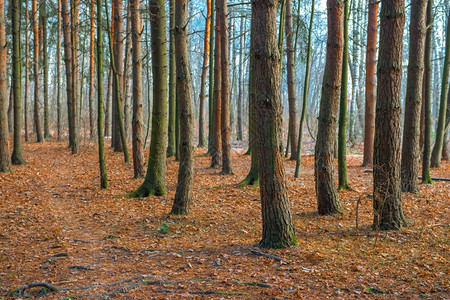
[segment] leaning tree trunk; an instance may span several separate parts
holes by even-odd
[[[375,0],[370,0],[369,5],[367,37],[366,56],[366,77],[365,81],[366,89],[365,110],[364,141],[363,166],[373,165],[373,154],[375,122],[376,91],[376,73],[377,51],[377,44],[378,10],[379,2]]]
[[[130,0],[131,22],[132,45],[133,85],[133,106],[132,129],[133,162],[134,176],[136,178],[140,178],[145,176],[144,161],[144,152],[143,111],[142,88],[143,90],[142,81],[142,69],[141,40],[141,27],[142,27],[139,9],[140,9],[140,5],[139,0]]]
[[[177,99],[176,90],[176,73],[175,50],[174,32],[175,13],[175,4],[176,0],[169,0],[169,8],[170,12],[169,17],[169,27],[170,25],[169,35],[169,97],[168,140],[167,157],[176,156],[177,145],[176,144],[176,120],[178,116],[176,112]]]
[[[43,136],[41,130],[41,126],[39,114],[40,110],[39,103],[39,91],[40,93],[39,86],[40,86],[39,81],[39,40],[38,23],[38,19],[37,0],[32,0],[32,14],[33,26],[34,48],[34,120],[36,135],[36,141],[39,143],[44,141]]]
[[[100,185],[101,189],[108,189],[108,180],[106,168],[105,155],[104,133],[103,128],[103,61],[103,45],[102,32],[103,28],[102,21],[102,1],[97,1],[97,68],[97,111],[98,109],[97,118],[97,127],[99,159],[100,179]],[[96,8],[92,5],[91,8],[93,10]],[[92,0],[91,4],[95,2]]]
[[[406,225],[401,199],[400,164],[400,139],[401,131],[400,127],[401,115],[401,89],[403,34],[405,19],[405,4],[404,0],[383,1],[381,8],[380,17],[380,40],[377,78],[378,80],[375,128],[373,177],[374,187],[373,197],[374,219],[373,228],[384,230],[397,229]]]
[[[22,71],[21,44],[20,37],[21,32],[20,1],[12,1],[12,37],[13,41],[12,58],[12,87],[14,91],[14,146],[11,160],[13,165],[20,165],[25,163],[22,154],[22,99],[21,89]]]
[[[420,118],[422,103],[422,94],[424,67],[424,57],[426,33],[426,12],[427,0],[412,0],[411,3],[410,39],[409,50],[409,58],[405,106],[405,110],[401,164],[401,176],[402,192],[418,193],[418,183],[417,178],[419,171],[420,150],[419,146],[420,130]]]
[[[141,186],[135,191],[129,194],[128,197],[146,197],[150,195],[160,196],[166,193],[165,183],[166,173],[167,128],[167,62],[166,31],[165,25],[166,21],[164,0],[150,0],[150,15],[152,55],[153,89],[153,104],[150,152],[148,162],[148,167],[145,179]]]
[[[301,154],[298,153],[297,140],[297,105],[296,88],[295,79],[295,56],[293,36],[293,27],[292,0],[286,0],[286,21],[285,25],[286,35],[286,45],[287,67],[287,80],[288,92],[289,114],[289,140],[291,149],[291,153],[290,160],[297,160],[297,156]]]
[[[278,1],[268,0],[257,0],[252,2],[252,31],[254,31],[254,39],[251,51],[255,52],[254,63],[256,114],[255,122],[258,124],[256,133],[257,141],[257,149],[259,157],[260,188],[263,228],[262,239],[259,245],[264,248],[282,248],[297,244],[289,206],[289,199],[287,191],[285,173],[283,163],[283,150],[281,132],[282,121],[281,110],[280,80],[281,62],[276,36],[276,21]]]
[[[204,148],[204,141],[204,110],[206,94],[206,84],[208,72],[210,44],[211,16],[211,0],[206,0],[207,11],[207,15],[205,21],[205,34],[204,43],[203,64],[201,78],[201,83],[199,101],[199,140],[198,147]]]
[[[8,106],[7,83],[7,47],[5,35],[5,9],[4,0],[0,0],[0,172],[9,172],[11,165],[9,149],[9,140],[8,119],[7,114]]]
[[[177,91],[179,106],[180,130],[180,143],[179,147],[180,157],[180,163],[178,175],[178,182],[174,201],[171,213],[179,215],[189,213],[189,208],[192,198],[192,189],[194,173],[193,169],[194,161],[194,118],[192,104],[191,79],[189,65],[188,40],[187,24],[188,20],[188,0],[177,0],[175,6],[175,52],[177,76]]]
[[[221,130],[222,156],[222,169],[221,174],[233,174],[232,166],[231,147],[230,111],[230,91],[229,68],[229,58],[228,23],[227,0],[219,0],[217,6],[217,16],[220,26],[220,33],[221,69],[222,74],[221,75],[222,84],[221,89]]]
[[[443,71],[441,87],[441,92],[439,112],[438,125],[436,132],[436,139],[431,156],[431,167],[440,167],[442,155],[443,142],[444,142],[446,116],[448,96],[449,83],[450,63],[450,14],[447,18],[447,25],[446,36],[444,64]]]
[[[315,149],[315,188],[319,214],[324,215],[338,213],[343,213],[343,208],[340,202],[336,189],[334,177],[334,148],[336,141],[336,123],[341,84],[343,56],[344,7],[344,3],[338,0],[327,0],[328,16],[328,27],[327,50],[326,62],[322,87],[322,92],[318,122],[318,132]]]

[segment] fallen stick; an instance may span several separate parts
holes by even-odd
[[[45,282],[36,282],[26,285],[25,285],[9,293],[12,297],[13,296],[16,294],[20,295],[19,296],[23,295],[26,290],[36,287],[42,287],[50,291],[55,292],[59,291],[60,290],[56,287],[52,285]]]
[[[435,181],[450,181],[450,178],[435,177],[431,177],[432,180]],[[364,172],[367,173],[373,173],[373,170],[371,169],[365,169]],[[418,179],[422,179],[422,176],[418,176]]]
[[[270,254],[266,253],[253,249],[249,250],[254,254],[258,255],[259,256],[264,256],[278,261],[282,261],[286,259]]]

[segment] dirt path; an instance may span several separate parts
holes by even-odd
[[[60,299],[66,296],[124,298],[183,298],[222,297],[257,298],[267,297],[286,298],[344,298],[389,298],[429,296],[435,298],[448,296],[449,288],[448,275],[449,245],[448,241],[450,184],[441,182],[431,186],[421,186],[419,195],[404,195],[405,212],[412,226],[398,232],[374,233],[368,228],[371,223],[371,176],[359,167],[361,156],[349,156],[349,178],[353,190],[339,192],[346,211],[343,216],[320,217],[315,214],[314,184],[312,175],[313,156],[305,156],[301,179],[295,181],[292,177],[295,162],[286,162],[292,208],[299,245],[290,249],[265,252],[285,258],[281,261],[257,256],[250,251],[259,240],[261,231],[259,195],[258,189],[236,187],[248,171],[250,157],[234,154],[234,176],[218,176],[218,170],[208,169],[209,159],[200,156],[196,158],[194,195],[191,216],[168,217],[175,190],[177,165],[172,159],[168,159],[167,196],[141,199],[116,198],[135,189],[142,181],[132,179],[132,166],[124,164],[121,154],[107,152],[110,189],[103,191],[98,188],[97,152],[94,147],[83,147],[79,155],[71,156],[63,143],[47,142],[43,144],[26,144],[24,151],[28,164],[14,168],[14,174],[0,174],[0,295],[26,284],[43,281],[63,289],[49,298]],[[360,195],[362,199],[359,212],[360,232],[355,236],[355,205]],[[449,176],[450,165],[445,163],[443,169],[433,171],[436,176]]]

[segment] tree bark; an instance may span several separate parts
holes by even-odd
[[[121,137],[119,119],[119,111],[122,115],[121,117],[123,123],[123,116],[124,93],[123,78],[124,74],[123,65],[124,58],[123,41],[123,35],[122,0],[113,0],[113,28],[113,48],[116,71],[115,74],[112,81],[113,85],[113,118],[114,118],[112,134],[114,135],[114,145],[113,143],[114,152],[123,152],[123,143]],[[115,75],[119,77],[118,83],[114,79]],[[116,84],[119,84],[119,88],[117,88]],[[120,107],[116,104],[120,102]],[[118,97],[119,101],[116,101]],[[117,92],[119,90],[119,95]]]
[[[166,21],[164,0],[150,0],[150,13],[152,56],[153,88],[154,102],[153,100],[152,123],[151,133],[150,152],[148,162],[148,167],[145,179],[142,185],[135,191],[129,194],[128,197],[146,197],[150,195],[160,196],[166,193],[165,183],[166,173],[167,127],[167,75],[168,77],[167,62],[166,33]]]
[[[168,143],[167,156],[170,157],[176,155],[176,119],[178,116],[176,112],[176,73],[175,50],[174,32],[175,20],[175,4],[176,0],[169,0],[169,8],[170,12],[169,19],[169,38],[170,36],[169,45],[169,109],[168,132]]]
[[[37,0],[32,0],[32,14],[33,26],[34,48],[34,107],[34,120],[36,135],[36,141],[39,143],[44,141],[41,130],[41,126],[39,112],[40,112],[39,99],[39,91],[40,93],[39,86],[39,42],[38,21]]]
[[[259,158],[260,188],[263,228],[262,239],[259,245],[264,248],[282,248],[297,244],[295,236],[289,205],[285,174],[283,163],[283,150],[281,134],[281,119],[280,70],[281,60],[276,38],[276,17],[278,0],[254,0],[252,4],[252,31],[254,31],[254,39],[251,50],[254,54],[256,105],[257,143],[257,149]]]
[[[132,45],[133,85],[133,109],[132,132],[133,158],[134,178],[140,178],[145,176],[144,161],[143,110],[142,81],[142,70],[141,31],[142,25],[139,11],[140,7],[139,0],[130,0],[131,22]]]
[[[376,73],[377,51],[377,44],[378,10],[379,2],[375,0],[370,0],[369,5],[366,54],[366,100],[365,110],[364,141],[363,166],[373,165],[373,155],[375,124],[376,91]]]
[[[25,76],[24,99],[24,122],[25,138],[25,142],[29,142],[28,121],[28,106],[29,84],[29,56],[31,55],[25,55]],[[29,21],[29,17],[28,0],[25,0],[25,31],[24,29],[25,37],[25,53],[30,53],[29,50],[29,37],[28,33]],[[60,10],[60,8],[58,8],[58,13]]]
[[[178,181],[175,198],[171,213],[177,215],[189,213],[189,209],[192,198],[192,189],[194,173],[193,169],[194,161],[194,118],[192,104],[191,79],[189,65],[188,40],[187,24],[188,22],[188,0],[177,0],[175,6],[175,30],[174,34],[175,40],[175,50],[177,77],[177,92],[179,104],[180,132],[180,162],[178,174]]]
[[[405,112],[402,149],[401,164],[401,176],[402,192],[418,193],[418,183],[417,178],[419,171],[420,150],[419,146],[420,132],[420,118],[422,103],[422,94],[424,67],[424,57],[426,33],[426,12],[427,0],[412,0],[411,5],[411,18],[409,31],[410,33],[409,58],[405,105]]]
[[[44,70],[43,75],[43,85],[44,107],[44,138],[46,139],[50,137],[49,122],[49,107],[48,84],[48,65],[47,42],[47,13],[46,4],[45,0],[41,0],[39,12],[40,30],[42,34],[42,39],[41,43],[42,47],[41,52],[42,50],[42,65]]]
[[[11,167],[11,163],[9,149],[9,142],[8,119],[7,114],[8,106],[7,83],[7,47],[5,33],[5,7],[4,0],[0,0],[0,172],[9,172]]]
[[[315,188],[319,214],[324,215],[328,214],[343,213],[343,208],[340,202],[336,189],[334,177],[334,167],[333,160],[335,151],[334,148],[336,141],[336,123],[341,84],[343,59],[344,3],[338,0],[327,0],[328,18],[328,27],[327,50],[326,62],[322,87],[322,95],[320,103],[320,109],[318,121],[318,131],[315,149]]]
[[[380,17],[380,40],[377,79],[378,79],[374,147],[374,188],[373,197],[374,219],[373,228],[384,230],[397,229],[406,225],[401,199],[400,165],[401,105],[402,52],[403,44],[403,34],[405,19],[405,4],[404,0],[383,1],[381,8]]]
[[[66,85],[68,112],[69,141],[69,148],[73,148],[74,138],[74,130],[75,130],[73,122],[74,119],[73,114],[73,104],[74,98],[73,91],[73,87],[72,83],[74,74],[73,73],[73,69],[72,62],[73,58],[72,53],[72,42],[69,12],[68,4],[68,0],[62,0],[61,4],[62,8],[62,20],[63,24],[64,44],[64,55],[66,74]]]
[[[61,131],[61,116],[62,118],[61,109],[61,53],[60,49],[61,45],[61,36],[62,32],[61,19],[61,0],[58,0],[57,15],[57,37],[56,60],[56,64],[57,72],[56,76],[57,80],[57,133],[57,141],[61,141],[62,134]],[[26,81],[28,80],[26,77]]]
[[[21,7],[21,3],[18,1],[11,2],[12,8],[12,37],[13,41],[12,58],[12,87],[14,91],[14,146],[11,161],[13,165],[22,165],[25,161],[22,154],[22,135],[21,137],[22,129],[22,88],[21,84],[22,80],[22,68],[21,45],[20,37],[21,31],[21,13],[20,15]]]
[[[89,71],[90,69],[89,76],[89,106],[89,135],[90,139],[94,139],[95,135],[94,114],[94,77],[95,73],[94,68],[94,61],[95,29],[95,0],[90,0],[90,18],[91,16],[90,23],[90,61],[89,59],[90,64]],[[99,84],[103,84],[103,82],[99,82]],[[102,93],[103,95],[103,90]]]

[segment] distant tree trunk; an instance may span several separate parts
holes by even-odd
[[[29,142],[28,121],[28,103],[29,81],[29,56],[31,55],[24,55],[25,57],[25,81],[24,94],[25,92],[24,99],[24,120],[25,138],[25,142]],[[29,54],[29,38],[28,33],[29,21],[29,17],[28,0],[25,0],[25,31],[24,29],[25,35],[25,53]],[[60,10],[60,8],[58,8],[58,13]],[[60,0],[58,0],[59,2],[60,4]]]
[[[340,95],[339,114],[338,144],[338,183],[339,189],[349,189],[347,175],[346,144],[346,140],[348,115],[347,111],[348,105],[348,73],[349,43],[348,25],[349,21],[349,1],[345,1],[344,12],[344,47],[343,51],[342,74],[342,79]]]
[[[301,155],[302,151],[303,135],[303,129],[304,123],[306,116],[307,104],[309,89],[310,73],[311,63],[310,63],[312,47],[311,48],[312,33],[312,29],[314,17],[315,7],[315,0],[312,0],[311,7],[311,13],[308,34],[306,65],[303,94],[303,99],[301,117],[299,126],[299,130],[297,148],[298,153],[295,170],[294,177],[298,179],[302,159]]]
[[[449,83],[450,61],[450,15],[448,15],[447,18],[446,40],[445,47],[445,55],[443,65],[443,72],[441,86],[441,91],[439,112],[438,125],[436,132],[436,139],[431,156],[431,167],[436,168],[440,167],[442,156],[442,150],[444,141],[445,129],[446,116],[448,96]]]
[[[401,160],[401,183],[403,192],[418,193],[418,183],[417,178],[419,171],[420,150],[419,146],[420,130],[420,115],[422,104],[422,92],[424,68],[424,57],[426,33],[426,12],[427,0],[411,0],[411,18],[409,31],[410,33],[409,58],[405,105],[405,110],[402,151]]]
[[[174,32],[175,20],[175,4],[176,0],[169,0],[169,7],[170,11],[169,20],[170,24],[169,25],[170,29],[169,34],[170,38],[169,45],[169,110],[168,133],[168,143],[167,156],[170,157],[176,155],[176,118],[178,118],[176,111],[176,73],[175,50]]]
[[[252,4],[252,31],[254,31],[254,39],[251,51],[258,53],[254,55],[256,103],[256,124],[260,125],[257,129],[257,149],[259,157],[260,188],[263,228],[262,239],[259,245],[264,248],[282,248],[297,244],[295,236],[289,205],[285,174],[283,163],[283,157],[281,133],[281,106],[280,83],[281,61],[276,39],[276,22],[278,1],[268,0],[254,0]]]
[[[38,21],[37,0],[32,0],[32,12],[33,26],[34,48],[34,78],[35,82],[34,83],[34,120],[36,135],[36,139],[38,143],[43,142],[44,140],[42,135],[41,128],[39,113],[40,109],[39,104],[39,40]]]
[[[129,5],[130,5],[131,17],[132,50],[133,80],[133,109],[132,132],[133,158],[134,178],[140,178],[145,176],[144,161],[143,111],[142,80],[142,67],[141,42],[141,29],[142,27],[140,15],[140,5],[139,0],[130,0]]]
[[[123,110],[124,123],[125,135],[126,139],[128,140],[130,130],[130,126],[132,122],[132,117],[130,121],[130,111],[129,104],[131,100],[129,88],[129,76],[132,59],[132,51],[131,47],[132,41],[132,35],[130,30],[131,22],[131,17],[130,2],[128,2],[127,13],[127,19],[125,35],[126,36],[125,49],[125,54],[124,65],[123,70],[124,74],[122,78],[123,82],[122,84],[123,88],[123,93],[122,91],[124,101]]]
[[[210,41],[211,19],[211,0],[206,0],[207,11],[207,15],[205,21],[205,34],[204,43],[203,64],[201,78],[201,86],[199,104],[199,142],[198,147],[202,148],[205,146],[204,141],[205,137],[204,136],[204,110],[206,94],[206,84],[208,72],[209,58],[210,46],[209,39]]]
[[[90,64],[89,73],[90,77],[89,82],[89,126],[89,133],[90,139],[94,139],[95,135],[94,120],[94,66],[94,55],[95,33],[95,0],[90,0],[90,14],[91,18],[90,23]],[[99,82],[99,84],[103,84],[103,82]],[[102,93],[103,95],[103,90]],[[102,101],[103,103],[103,98]]]
[[[215,0],[211,0],[211,19],[210,38],[209,59],[210,57],[209,72],[209,94],[208,98],[209,102],[208,109],[208,150],[207,154],[210,155],[213,153],[213,145],[214,141],[213,137],[214,121],[214,113],[213,109],[214,103],[213,105],[214,99],[214,83],[215,65],[214,48],[212,45],[216,42],[214,41],[215,29],[215,22],[214,20],[215,12],[214,8]]]
[[[177,92],[179,104],[180,130],[180,163],[178,175],[178,181],[175,198],[171,213],[177,215],[189,213],[189,208],[192,198],[192,189],[194,173],[193,169],[194,161],[194,118],[192,104],[191,79],[189,65],[188,40],[187,24],[188,22],[188,0],[177,0],[175,6],[175,38],[177,81]]]
[[[319,214],[324,215],[328,214],[343,213],[343,208],[340,202],[336,189],[334,177],[334,167],[333,160],[335,151],[334,148],[336,141],[336,123],[341,84],[342,73],[343,53],[344,37],[343,33],[344,29],[344,3],[338,0],[327,0],[328,18],[328,27],[327,50],[326,62],[322,87],[322,92],[318,122],[318,131],[315,149],[315,187]]]
[[[105,126],[104,135],[106,136],[110,136],[111,125],[110,118],[111,112],[110,114],[110,109],[112,105],[113,104],[110,105],[112,93],[112,70],[110,69],[108,73],[107,93],[105,105]]]
[[[20,15],[21,7],[21,3],[18,1],[11,2],[12,8],[12,37],[13,41],[12,58],[12,78],[11,82],[14,96],[14,146],[11,160],[13,165],[22,165],[25,161],[22,154],[22,98],[21,90],[22,74],[21,39],[20,35],[21,33],[21,13]]]
[[[153,100],[152,123],[151,133],[150,152],[148,162],[148,167],[145,179],[142,185],[135,191],[129,194],[128,197],[146,197],[150,195],[160,196],[166,193],[165,183],[166,173],[167,127],[167,77],[168,73],[167,66],[166,29],[166,21],[164,0],[149,0],[150,9],[150,13],[152,56],[153,87],[154,102]]]
[[[374,180],[373,204],[374,212],[374,219],[373,228],[384,230],[397,229],[406,225],[401,199],[400,165],[401,105],[402,51],[403,45],[403,34],[405,19],[405,0],[393,0],[382,3],[380,15],[380,40],[377,79],[378,79],[374,147]]]
[[[7,47],[5,35],[5,7],[4,0],[0,0],[0,172],[9,172],[11,167],[11,163],[9,149],[9,142],[8,119],[7,114],[8,106],[7,83]]]
[[[367,35],[366,58],[366,103],[365,107],[364,144],[363,166],[373,165],[373,156],[375,121],[376,93],[376,74],[377,52],[377,44],[378,10],[379,2],[375,0],[370,0],[369,3],[368,24]]]
[[[222,82],[221,91],[221,130],[222,156],[222,169],[221,174],[233,174],[232,166],[231,147],[230,111],[230,94],[229,63],[229,53],[228,30],[228,19],[227,0],[219,0],[217,6],[217,15],[220,20],[219,24],[221,28],[220,30],[221,70],[222,73],[221,78]]]
[[[69,141],[69,148],[73,147],[74,139],[73,108],[72,102],[74,101],[73,96],[74,98],[72,87],[73,76],[72,61],[73,60],[72,53],[72,42],[69,12],[68,4],[68,0],[62,0],[61,4],[62,10],[63,33],[64,35],[64,50],[66,77],[66,84],[68,112]]]
[[[108,180],[106,168],[105,155],[105,150],[103,130],[103,43],[102,32],[103,28],[102,19],[102,1],[97,1],[97,97],[98,95],[97,104],[97,133],[98,137],[99,157],[100,179],[100,183],[101,189],[108,189]],[[93,17],[92,13],[95,9],[95,6],[92,5],[95,1],[91,1],[91,17]],[[94,24],[91,23],[92,29]]]
[[[297,134],[297,99],[296,95],[295,72],[295,56],[293,36],[293,31],[292,0],[286,0],[286,22],[285,26],[286,34],[286,44],[287,66],[287,80],[289,104],[289,140],[291,147],[291,153],[290,160],[297,160],[298,153],[297,142],[298,141]]]
[[[246,19],[243,17],[241,17],[240,22],[240,34],[244,35],[241,36],[239,44],[239,63],[238,70],[239,78],[238,83],[239,85],[238,90],[237,113],[237,140],[242,142],[243,138],[243,123],[242,118],[244,91],[244,81],[243,76],[244,78],[243,70],[244,60],[243,55],[244,57],[245,34],[245,29]]]
[[[122,0],[113,0],[113,29],[113,47],[114,59],[116,63],[116,73],[113,67],[113,94],[112,106],[113,108],[113,118],[114,118],[112,134],[114,135],[114,142],[113,147],[115,152],[123,152],[123,146],[126,142],[122,142],[121,137],[119,119],[119,110],[121,113],[122,123],[123,121],[123,113],[122,115],[124,100],[123,78],[124,74],[123,69],[124,53],[123,48],[123,29],[122,6]],[[114,79],[117,75],[119,78],[118,82]],[[119,83],[119,88],[115,87]],[[120,102],[120,107],[116,104]],[[119,89],[120,93],[116,93]]]
[[[44,70],[43,75],[43,85],[44,107],[44,138],[46,139],[50,137],[49,124],[49,107],[48,84],[48,66],[47,43],[47,18],[46,5],[45,0],[41,0],[39,12],[40,30],[42,34],[42,39],[41,43],[42,47],[41,52],[42,50],[42,65]]]
[[[77,154],[78,150],[78,119],[77,115],[78,99],[78,64],[77,60],[78,56],[78,50],[77,18],[78,6],[79,0],[71,0],[71,11],[70,25],[67,25],[71,28],[69,33],[71,41],[70,48],[72,59],[70,60],[71,64],[71,70],[72,74],[70,83],[67,81],[66,85],[71,84],[71,90],[72,94],[71,107],[70,106],[71,113],[72,133],[71,138],[69,132],[69,145],[71,146],[72,154]]]
[[[217,15],[215,27],[214,67],[214,82],[213,105],[213,129],[211,151],[211,168],[218,168],[220,164],[221,154],[221,110],[222,109],[221,102],[222,85],[221,58],[221,19],[219,16],[219,11]],[[219,7],[219,0],[217,2],[217,7]]]
[[[60,141],[62,136],[61,131],[61,116],[62,118],[61,109],[61,53],[60,49],[61,45],[61,36],[62,32],[61,19],[61,0],[58,0],[57,15],[57,38],[56,57],[56,61],[57,75],[56,73],[57,81],[57,140]],[[27,83],[28,78],[25,79]],[[26,76],[28,77],[28,72]],[[26,90],[27,93],[27,87]],[[28,44],[27,47],[28,49]],[[27,51],[28,54],[28,50]]]

